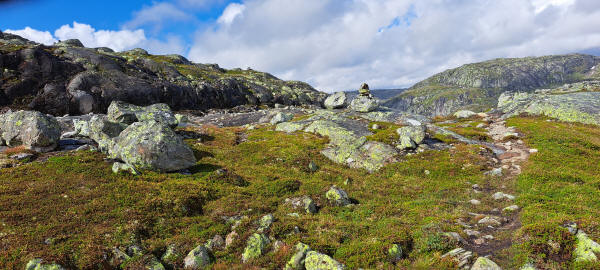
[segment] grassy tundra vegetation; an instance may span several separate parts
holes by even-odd
[[[511,118],[507,124],[515,126],[526,135],[524,141],[540,151],[532,157],[515,183],[497,183],[482,173],[491,169],[481,147],[456,144],[455,148],[443,151],[428,151],[403,158],[402,162],[389,165],[374,174],[334,164],[319,153],[327,143],[327,139],[306,133],[285,134],[273,131],[270,126],[254,129],[204,127],[202,140],[188,140],[199,160],[191,175],[148,173],[138,176],[113,174],[109,162],[104,161],[102,154],[90,152],[73,152],[51,157],[46,161],[0,170],[0,269],[22,268],[32,258],[43,258],[70,268],[95,269],[106,267],[103,263],[114,247],[126,248],[135,243],[143,248],[145,252],[121,266],[126,269],[137,269],[151,257],[161,258],[169,246],[175,246],[171,267],[180,268],[187,252],[218,234],[224,237],[232,231],[231,216],[245,216],[234,230],[240,235],[229,247],[214,251],[214,269],[258,268],[281,269],[293,253],[293,246],[300,241],[317,251],[330,255],[351,269],[364,268],[453,269],[455,263],[440,256],[458,245],[443,232],[463,232],[455,221],[476,207],[469,204],[471,185],[514,185],[519,205],[523,208],[521,219],[523,226],[517,233],[509,255],[515,265],[530,261],[555,269],[574,267],[594,269],[600,265],[575,265],[572,259],[575,238],[558,225],[574,220],[594,239],[600,239],[600,127],[550,122],[544,118]],[[264,257],[242,264],[241,257],[247,239],[257,230],[259,218],[271,212],[276,220],[266,233],[271,237],[286,244],[275,252],[271,247]],[[324,194],[333,185],[343,188],[355,204],[349,207],[332,206],[327,201]],[[309,195],[318,205],[318,213],[308,214],[291,208],[284,199]],[[403,259],[393,265],[388,256],[388,248],[399,243],[403,250]],[[387,140],[392,136],[385,127],[377,139]],[[313,160],[320,168],[313,172],[308,165]]]

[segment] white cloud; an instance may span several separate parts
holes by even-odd
[[[177,53],[182,54],[185,50],[184,42],[179,37],[170,35],[163,40],[147,38],[143,29],[131,30],[121,30],[117,31],[109,30],[96,30],[91,25],[75,22],[71,25],[64,25],[55,31],[53,36],[49,31],[40,31],[27,27],[21,30],[6,30],[5,32],[19,35],[30,40],[49,45],[51,45],[59,40],[74,39],[78,39],[87,47],[108,47],[116,51],[122,51],[139,47],[146,49],[150,52],[156,54],[168,54]]]
[[[78,39],[87,47],[109,47],[115,50],[120,51],[138,46],[147,40],[143,30],[123,30],[119,31],[97,30],[87,24],[73,22],[73,26],[69,25],[64,25],[55,31],[55,35],[59,40],[74,39]]]
[[[217,20],[217,22],[221,24],[228,25],[232,23],[236,18],[237,17],[242,15],[245,8],[246,7],[242,4],[234,3],[230,3],[224,10],[222,14]]]
[[[6,29],[5,31],[6,33],[15,34],[30,40],[33,41],[47,45],[50,45],[56,42],[57,40],[53,37],[51,33],[47,31],[41,31],[33,29],[29,27],[25,27],[24,29],[20,30],[16,30]]]
[[[156,2],[149,6],[144,6],[141,10],[134,13],[133,19],[123,24],[123,27],[127,29],[133,29],[149,25],[153,27],[157,33],[163,26],[163,24],[168,23],[176,22],[193,20],[193,17],[174,4],[166,2]]]
[[[226,9],[214,26],[199,33],[189,55],[193,61],[218,63],[225,67],[250,67],[271,72],[283,78],[304,80],[321,90],[332,91],[356,88],[364,81],[375,87],[395,87],[408,86],[437,72],[463,64],[499,57],[517,57],[575,52],[600,47],[600,22],[598,18],[600,7],[598,0],[481,0],[459,1],[437,0],[426,1],[410,0],[356,0],[348,1],[326,0],[245,0],[243,16],[232,16],[233,10]],[[226,22],[228,27],[218,27]]]

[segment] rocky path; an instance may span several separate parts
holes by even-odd
[[[471,196],[466,203],[469,211],[456,222],[463,227],[463,231],[468,237],[462,240],[462,248],[454,250],[445,255],[453,257],[458,260],[460,269],[500,269],[498,268],[481,268],[485,264],[490,264],[490,260],[505,268],[509,267],[511,258],[508,249],[512,244],[512,237],[514,233],[521,225],[519,218],[520,207],[515,204],[514,190],[516,178],[521,172],[521,166],[529,157],[531,153],[537,152],[537,150],[528,148],[519,138],[520,136],[514,128],[506,126],[506,122],[494,115],[486,118],[490,124],[486,128],[489,136],[493,138],[493,145],[505,152],[498,154],[493,160],[496,168],[486,173],[491,177],[484,184],[472,186]]]

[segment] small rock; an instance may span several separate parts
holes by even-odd
[[[475,230],[466,229],[462,231],[466,232],[464,233],[471,237],[478,237],[480,234],[480,232]]]
[[[484,257],[479,257],[475,262],[471,268],[471,270],[501,270],[501,268],[495,263],[489,259]]]
[[[487,235],[483,236],[484,239],[489,240],[493,240],[496,238],[494,236],[490,235]]]
[[[519,138],[519,134],[514,132],[507,132],[502,135],[502,140],[508,140],[512,139]]]
[[[184,259],[184,268],[189,269],[202,269],[211,264],[212,260],[212,256],[207,248],[203,245],[200,245],[188,253],[188,254]]]
[[[381,127],[377,124],[373,124],[372,127],[373,130],[379,130]]]
[[[225,246],[228,247],[238,238],[238,234],[234,231],[231,231],[226,237],[225,242]]]
[[[529,153],[537,153],[538,151],[538,149],[529,149]]]
[[[388,255],[392,263],[395,263],[401,260],[403,256],[403,252],[402,247],[398,244],[393,244],[388,250]]]
[[[488,216],[486,216],[478,221],[478,224],[486,225],[490,225],[497,226],[501,225],[501,222],[496,219],[496,218]]]
[[[43,264],[43,260],[41,259],[33,259],[29,261],[25,267],[25,270],[66,270],[61,265],[55,264]]]
[[[473,199],[469,201],[472,205],[480,205],[481,203],[479,200]]]
[[[487,127],[487,125],[482,123],[479,124],[475,127],[478,128],[483,128]]]
[[[279,124],[280,123],[287,122],[293,119],[294,115],[295,114],[289,113],[278,112],[271,118],[270,123],[273,125]]]
[[[474,244],[479,245],[481,245],[485,243],[485,240],[482,238],[477,238],[479,239],[475,239],[474,242],[473,240]]]
[[[432,173],[428,170],[425,170],[424,173],[425,175],[429,175]]]
[[[476,115],[476,113],[468,110],[461,110],[454,113],[454,115],[455,117],[460,119],[472,117],[472,116]]]
[[[259,223],[258,232],[262,232],[261,233],[270,228],[270,227],[274,221],[274,216],[271,214],[267,214],[260,219]]]
[[[247,239],[247,245],[242,255],[242,261],[245,263],[253,259],[255,259],[263,255],[264,251],[265,251],[268,244],[269,244],[269,240],[266,236],[262,234],[255,233]]]
[[[487,173],[488,174],[495,177],[499,177],[502,176],[503,172],[502,174],[502,168],[496,168],[492,170]]]
[[[121,172],[128,172],[134,175],[138,175],[139,173],[134,167],[125,163],[118,162],[114,162],[112,168],[112,172],[116,174],[117,174]]]
[[[334,205],[339,206],[345,206],[351,204],[351,202],[346,192],[340,188],[334,185],[328,190],[326,194],[326,198]]]
[[[69,131],[71,132],[66,132],[61,135],[60,137],[61,139],[68,138],[72,138],[78,135],[78,132],[76,131]]]
[[[304,268],[306,255],[310,251],[310,247],[307,245],[302,243],[298,243],[295,247],[295,252],[290,259],[286,264],[284,269],[287,270],[303,270]]]
[[[311,161],[308,166],[309,170],[314,173],[315,172],[319,170],[319,166],[313,161]]]
[[[512,195],[506,194],[502,192],[497,192],[493,194],[492,197],[495,200],[500,200],[504,199],[511,200],[511,201],[515,199],[516,198]]]
[[[308,251],[305,260],[305,266],[306,270],[341,270],[345,269],[345,266],[327,255],[319,253],[315,251]]]
[[[450,251],[443,255],[442,254],[442,258],[449,257],[455,260],[457,263],[458,268],[460,269],[469,264],[473,255],[471,251],[466,251],[465,249],[461,248],[457,248],[455,249]]]
[[[34,157],[34,155],[30,153],[18,153],[10,156],[10,158],[15,160],[22,161],[31,161]]]
[[[276,240],[273,244],[273,251],[276,252],[280,250],[284,245],[285,247],[285,243],[284,242],[280,240]]]
[[[519,206],[515,205],[511,205],[511,206],[506,207],[501,211],[506,212],[514,212],[519,210]]]
[[[212,239],[208,240],[204,247],[208,248],[210,250],[220,249],[224,247],[225,241],[221,235],[216,234]]]

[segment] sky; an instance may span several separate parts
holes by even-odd
[[[306,81],[319,90],[329,92],[356,89],[365,81],[373,88],[400,88],[407,87],[438,72],[464,64],[503,57],[519,57],[574,53],[600,54],[600,0],[235,0],[169,0],[143,1],[139,0],[103,1],[30,0],[16,1],[0,0],[0,29],[5,32],[18,34],[37,42],[51,44],[59,40],[79,38],[86,47],[108,47],[120,51],[141,47],[155,54],[180,54],[197,63],[216,63],[225,68],[250,68],[271,73],[283,79]]]

